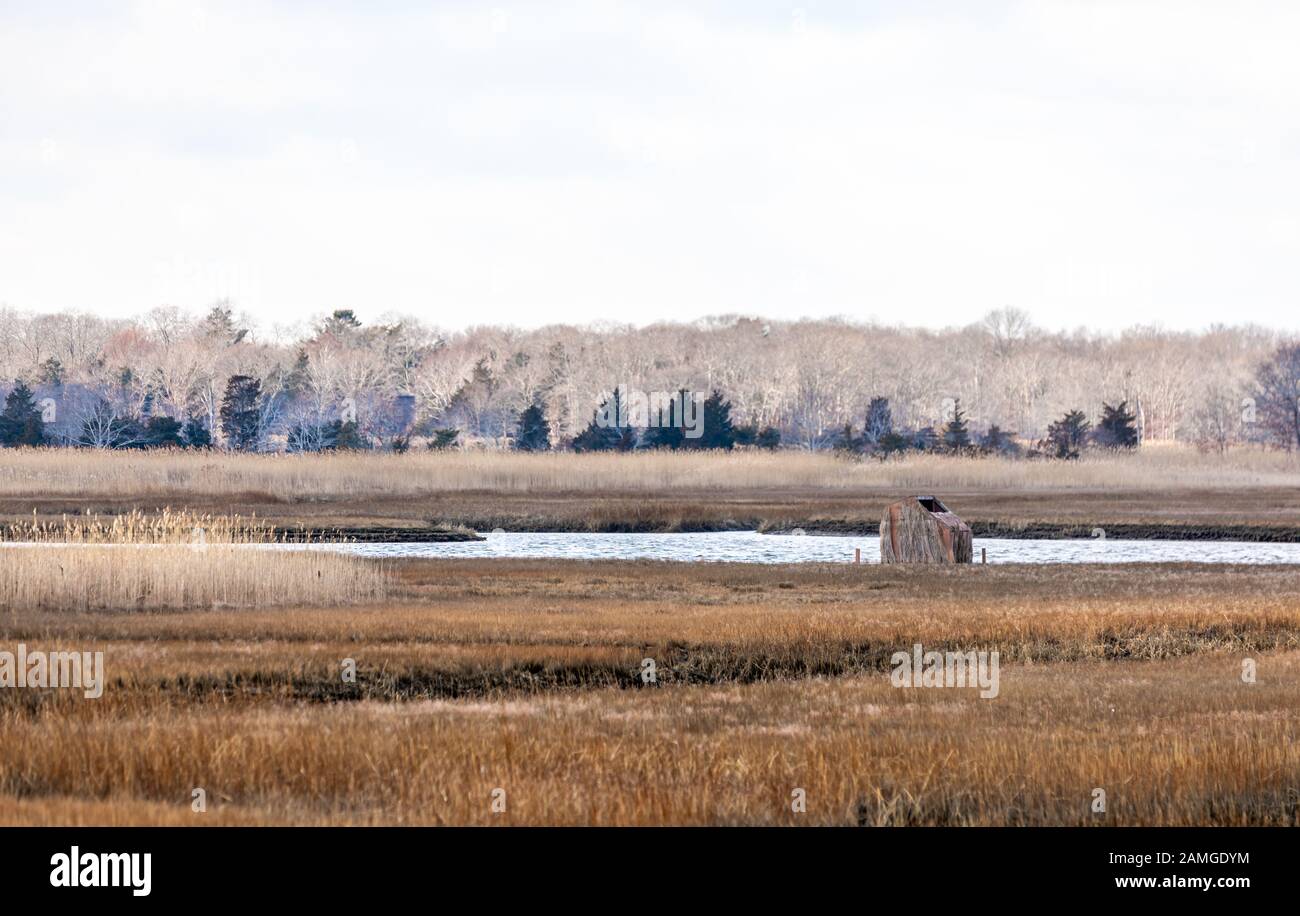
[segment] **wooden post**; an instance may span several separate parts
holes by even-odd
[[[982,564],[987,564],[987,548],[981,548],[981,560]]]
[[[855,548],[854,561],[855,564],[861,564],[861,548]]]

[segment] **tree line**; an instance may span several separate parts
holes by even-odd
[[[366,323],[352,310],[340,309],[304,327],[261,330],[226,301],[197,316],[163,308],[129,321],[80,314],[26,315],[0,308],[0,378],[7,378],[0,445],[40,444],[105,448],[219,448],[249,451],[482,447],[548,449],[796,447],[881,455],[913,450],[1075,457],[1086,448],[1130,448],[1147,440],[1185,441],[1220,450],[1242,442],[1300,448],[1300,345],[1266,329],[1217,327],[1198,334],[1138,327],[1119,334],[1044,332],[1015,310],[1001,309],[966,327],[932,331],[835,321],[772,322],[728,315],[690,324],[519,329],[488,327],[450,333],[398,317]],[[701,392],[705,417],[700,439],[689,438],[673,423],[642,428],[595,423],[602,407],[629,389]]]

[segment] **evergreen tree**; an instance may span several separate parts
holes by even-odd
[[[499,396],[502,386],[502,380],[493,369],[490,358],[486,356],[478,360],[471,374],[451,399],[442,419],[460,422],[472,435],[480,437],[504,435],[506,431],[506,412]]]
[[[306,350],[300,347],[294,364],[285,379],[284,392],[291,396],[298,396],[307,391],[310,383],[310,359]]]
[[[514,444],[516,450],[533,452],[550,450],[550,426],[546,419],[544,407],[539,403],[535,402],[520,413],[517,433]]]
[[[438,451],[447,450],[454,448],[458,445],[459,429],[451,428],[442,428],[433,430],[433,436],[428,445],[429,449]]]
[[[223,300],[214,304],[202,323],[203,333],[208,337],[228,342],[235,338],[237,333],[232,311],[227,300]]]
[[[197,449],[211,448],[211,434],[207,427],[199,417],[192,416],[186,421],[183,432],[184,443],[186,447]]]
[[[720,391],[715,389],[704,402],[702,421],[702,435],[697,438],[684,440],[684,447],[700,449],[716,449],[731,450],[735,444],[735,433],[731,416],[732,404],[724,399]]]
[[[152,416],[144,426],[142,441],[143,447],[154,448],[179,448],[184,446],[183,429],[182,424],[175,419],[165,415]]]
[[[954,401],[954,408],[952,417],[944,428],[942,439],[946,449],[952,452],[959,452],[969,449],[971,442],[966,417],[960,406],[960,399]]]
[[[1060,419],[1049,425],[1046,438],[1040,445],[1049,456],[1061,459],[1077,459],[1088,437],[1090,426],[1085,414],[1079,410],[1071,410]]]
[[[913,446],[913,440],[902,434],[891,430],[891,431],[881,436],[876,445],[876,449],[882,456],[888,456],[904,452]]]
[[[861,442],[855,435],[852,424],[846,424],[836,439],[833,446],[833,450],[843,453],[853,453],[857,452]]]
[[[362,450],[368,448],[368,444],[360,434],[358,425],[355,420],[341,421],[336,419],[330,425],[322,448],[340,450]]]
[[[246,375],[236,375],[229,378],[220,411],[221,426],[230,448],[237,451],[248,451],[256,448],[260,435],[260,424],[259,403],[261,396],[261,381]]]
[[[640,443],[642,448],[676,450],[682,448],[686,441],[683,428],[678,423],[648,427],[643,435]]]
[[[353,309],[338,309],[333,311],[330,317],[325,320],[324,327],[327,332],[336,334],[348,332],[360,328],[361,324]]]
[[[1109,448],[1124,449],[1136,448],[1138,444],[1138,437],[1135,414],[1128,410],[1127,401],[1123,401],[1117,406],[1103,404],[1103,412],[1094,436],[1099,445]]]
[[[49,357],[40,367],[37,379],[39,384],[57,388],[62,386],[64,381],[64,369],[60,361],[55,357]]]
[[[755,443],[759,448],[767,450],[775,450],[779,448],[781,444],[781,435],[780,430],[772,426],[767,426],[760,430]]]
[[[686,443],[684,424],[685,418],[680,416],[682,403],[693,395],[684,388],[679,391],[679,396],[668,403],[668,417],[659,416],[657,425],[650,426],[645,432],[642,438],[641,446],[645,448],[653,448],[675,450],[682,448]]]
[[[996,424],[992,424],[980,440],[980,449],[989,454],[1014,455],[1018,453],[1019,449],[1014,439],[1014,433],[1004,430]]]
[[[1300,344],[1293,343],[1280,346],[1271,357],[1257,367],[1253,403],[1257,402],[1260,431],[1270,440],[1289,451],[1300,446]]]
[[[941,441],[940,435],[930,425],[919,430],[912,434],[909,447],[919,451],[934,451]]]
[[[629,451],[637,445],[638,439],[636,431],[629,426],[624,426],[625,412],[622,392],[616,387],[611,396],[598,407],[588,425],[573,441],[573,449],[578,452],[595,451]]]
[[[0,445],[10,447],[42,445],[45,439],[43,418],[37,408],[32,391],[23,380],[15,380],[15,386],[6,398],[4,410],[0,415]]]
[[[769,426],[760,428],[756,421],[746,425],[735,428],[735,446],[751,447],[766,450],[774,450],[780,447],[781,435],[779,429]]]

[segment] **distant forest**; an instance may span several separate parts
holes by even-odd
[[[111,448],[206,447],[251,451],[489,447],[533,450],[731,447],[833,449],[873,455],[915,449],[1072,457],[1091,447],[1128,448],[1146,441],[1187,442],[1218,451],[1245,442],[1290,449],[1300,446],[1300,346],[1276,332],[1256,327],[1217,327],[1198,334],[1139,327],[1118,334],[1045,332],[1016,309],[1001,309],[968,326],[935,331],[828,320],[783,322],[724,315],[689,324],[552,326],[529,330],[488,326],[448,333],[412,320],[339,310],[298,331],[266,333],[223,301],[199,316],[166,307],[128,321],[74,313],[30,315],[0,308],[0,444]],[[607,429],[592,420],[602,403],[626,390],[701,393],[705,435],[696,441],[649,429]]]

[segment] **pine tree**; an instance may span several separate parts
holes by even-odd
[[[320,328],[322,334],[332,336],[340,340],[350,339],[362,326],[353,309],[339,309],[332,312],[331,316],[325,319]]]
[[[1108,404],[1103,404],[1103,412],[1094,436],[1099,445],[1109,448],[1124,449],[1136,448],[1138,444],[1138,434],[1136,426],[1136,415],[1127,409],[1127,401],[1123,401],[1117,406],[1113,407]]]
[[[767,450],[775,450],[779,448],[781,444],[781,435],[780,430],[772,426],[767,426],[760,430],[755,443],[759,448]]]
[[[731,416],[732,404],[724,399],[720,391],[715,389],[703,403],[702,434],[699,438],[684,440],[687,448],[731,450],[735,444],[735,433]]]
[[[642,436],[641,448],[676,450],[681,449],[686,441],[683,429],[679,423],[673,423],[649,427]]]
[[[142,446],[149,448],[181,448],[184,444],[182,424],[174,418],[164,415],[150,417],[143,429]]]
[[[0,415],[0,445],[11,447],[41,445],[44,441],[44,423],[40,412],[37,408],[32,391],[23,380],[15,380],[15,386],[6,398],[4,410]]]
[[[514,444],[515,450],[534,452],[550,450],[550,428],[545,416],[545,410],[539,402],[535,402],[520,413],[517,433]]]
[[[460,430],[453,428],[440,428],[433,430],[433,438],[428,443],[428,449],[439,451],[448,450],[457,447]]]
[[[638,441],[636,430],[622,425],[625,419],[622,392],[616,387],[610,397],[600,404],[588,425],[573,441],[573,449],[578,452],[593,451],[628,451],[635,447]]]
[[[1062,459],[1077,459],[1087,439],[1090,426],[1085,414],[1079,410],[1071,410],[1060,419],[1049,425],[1046,439],[1040,445],[1049,456]]]
[[[992,424],[980,440],[980,449],[989,454],[995,454],[1014,455],[1018,453],[1019,449],[1014,439],[1014,433],[1004,430],[996,424]]]
[[[971,440],[965,415],[960,406],[960,400],[956,399],[954,403],[954,408],[952,417],[946,425],[943,432],[942,438],[945,448],[952,452],[960,452],[970,448]]]
[[[310,359],[306,349],[300,348],[297,355],[293,366],[285,379],[284,389],[285,393],[291,396],[297,396],[307,391],[310,383]]]
[[[346,450],[362,450],[368,448],[368,443],[361,437],[357,422],[353,420],[344,421],[336,420],[331,423],[326,438],[325,449]]]
[[[210,338],[229,343],[240,339],[247,333],[246,329],[242,331],[237,330],[234,322],[232,309],[228,300],[223,300],[214,304],[202,323],[202,332]]]
[[[62,386],[64,381],[64,369],[60,360],[52,356],[41,364],[37,380],[39,384],[57,388]]]
[[[682,448],[686,442],[684,423],[685,418],[680,416],[682,404],[693,395],[684,388],[679,391],[678,396],[668,403],[668,417],[657,417],[659,422],[646,430],[642,438],[641,447],[646,448],[676,450]]]
[[[891,430],[879,439],[875,449],[883,456],[888,456],[907,451],[913,444],[912,440],[900,433]]]
[[[220,412],[221,426],[230,448],[237,451],[247,451],[255,448],[259,439],[260,427],[259,403],[261,396],[261,381],[246,375],[236,375],[229,378]]]
[[[211,448],[211,432],[198,416],[192,416],[186,421],[183,432],[184,443],[187,448],[202,449]]]
[[[752,422],[746,425],[735,428],[735,446],[740,447],[749,447],[767,450],[774,450],[779,447],[781,439],[780,431],[774,427],[770,426],[760,428],[757,422]]]

